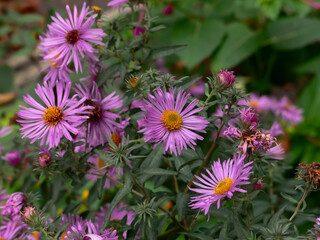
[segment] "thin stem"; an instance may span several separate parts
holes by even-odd
[[[149,201],[150,203],[150,197],[144,187],[139,184],[136,179],[134,175],[134,174],[131,173],[131,177],[134,183],[143,193],[148,203]]]
[[[179,227],[175,226],[177,227],[172,228],[165,232],[158,235],[157,237],[160,238],[165,236],[179,229]]]
[[[299,211],[301,205],[307,196],[308,193],[311,186],[311,183],[309,182],[302,197],[297,206],[294,213],[293,214],[289,220],[290,221],[292,221],[294,217],[295,217],[298,212],[298,209]]]
[[[44,229],[42,226],[39,226],[41,232],[45,235],[47,239],[52,239]]]
[[[179,193],[179,188],[177,179],[175,175],[172,176],[173,180],[173,182],[176,195],[177,194]],[[172,168],[173,168],[173,166],[170,160],[167,160],[168,162],[169,167]]]
[[[187,231],[187,229],[179,222],[177,220],[175,217],[176,216],[171,215],[171,213],[167,210],[164,208],[160,206],[158,208],[162,211],[168,214],[173,221],[177,226],[185,231]]]
[[[212,90],[207,98],[205,102],[205,104],[206,106],[214,94],[214,93],[215,92],[213,88]]]

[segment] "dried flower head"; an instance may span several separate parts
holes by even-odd
[[[298,177],[300,177],[307,183],[313,184],[315,186],[320,186],[319,179],[320,181],[320,163],[314,162],[310,164],[308,164],[300,163],[299,165],[300,169],[298,175]]]

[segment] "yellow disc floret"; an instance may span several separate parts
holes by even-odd
[[[218,183],[215,187],[215,189],[214,193],[217,194],[221,194],[221,195],[227,192],[232,187],[234,182],[228,177],[227,178],[220,181]]]
[[[167,110],[163,112],[162,117],[162,121],[165,126],[168,130],[177,130],[181,128],[182,124],[182,118],[179,113],[176,112],[172,110]]]
[[[45,110],[44,109],[43,119],[50,127],[53,126],[57,125],[60,121],[62,121],[64,116],[63,115],[63,111],[61,111],[59,107],[53,106],[51,107],[50,107]]]

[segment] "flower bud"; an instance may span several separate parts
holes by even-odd
[[[40,166],[45,168],[46,167],[47,167],[51,160],[51,156],[48,149],[44,148],[41,148],[39,151],[39,155],[38,162]]]
[[[233,75],[233,71],[225,71],[222,69],[220,73],[219,72],[218,77],[220,81],[220,83],[226,87],[230,87],[235,81],[235,76]]]
[[[171,15],[173,13],[174,7],[174,6],[170,4],[168,5],[167,5],[163,11],[163,14],[166,15]]]
[[[263,188],[263,184],[261,179],[259,179],[256,184],[253,185],[253,191],[255,191],[259,190]]]
[[[10,152],[5,155],[5,159],[10,165],[15,166],[19,164],[21,159],[21,155],[19,151],[18,150],[14,150]]]
[[[30,206],[26,206],[28,207],[25,207],[23,212],[22,219],[25,221],[30,221],[33,214],[35,214],[35,208]]]

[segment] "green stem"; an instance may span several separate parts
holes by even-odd
[[[206,106],[214,94],[214,93],[215,92],[213,88],[212,90],[207,98],[205,102],[205,104]]]

